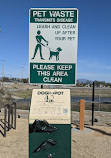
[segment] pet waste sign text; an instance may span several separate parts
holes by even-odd
[[[77,52],[78,30],[78,10],[73,8],[44,8],[46,9],[40,8],[31,8],[29,12],[29,53],[30,79],[30,84],[72,84],[72,85],[76,84],[76,74],[77,56]]]

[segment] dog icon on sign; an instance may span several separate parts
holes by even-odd
[[[52,95],[47,95],[45,98],[45,102],[52,103],[54,102],[54,96]]]
[[[55,50],[51,50],[50,48],[50,55],[49,60],[52,59],[53,55],[54,56],[56,57],[56,61],[60,60],[59,59],[59,55],[60,51],[61,51],[63,50],[59,47]]]

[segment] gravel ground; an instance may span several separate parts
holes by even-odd
[[[8,132],[7,131],[7,135],[5,139],[0,133],[0,158],[28,158],[28,120],[26,119],[17,119],[17,128],[16,130],[12,129]]]
[[[111,156],[111,126],[89,126],[85,127],[84,131],[80,131],[75,127],[77,126],[73,125],[72,132],[72,158],[110,158]],[[8,133],[7,131],[7,136],[5,139],[0,133],[0,158],[28,158],[28,119],[24,119],[20,118],[21,119],[17,119],[17,129],[15,130],[11,129]]]
[[[73,129],[72,132],[72,158],[110,158],[111,156],[111,127],[100,126],[96,126],[90,127],[90,126],[87,128],[85,128],[85,130],[80,132]],[[86,129],[90,129],[90,131],[86,131],[88,130]]]

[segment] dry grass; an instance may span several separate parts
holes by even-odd
[[[32,90],[28,89],[29,90],[21,90],[13,91],[10,93],[14,96],[15,96],[26,99],[26,98],[30,98],[31,96]]]

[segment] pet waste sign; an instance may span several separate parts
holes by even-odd
[[[41,8],[31,8],[29,14],[29,58],[30,84],[72,84],[72,85],[76,84],[76,74],[77,56],[77,52],[78,30],[78,10],[73,8]]]

